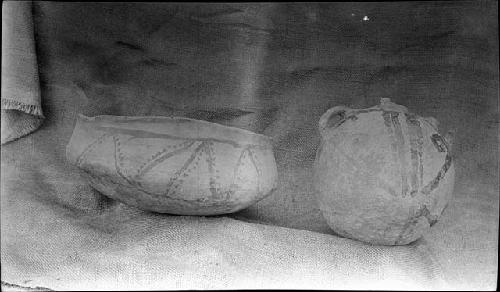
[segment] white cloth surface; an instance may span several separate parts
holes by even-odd
[[[496,2],[445,4],[425,3],[321,4],[151,4],[35,2],[34,19],[41,93],[45,119],[38,131],[1,147],[1,274],[4,287],[42,287],[61,290],[293,288],[354,289],[492,289],[496,286],[498,230],[498,101],[498,50]],[[110,200],[90,188],[77,169],[67,163],[64,154],[77,113],[125,115],[183,115],[244,128],[272,137],[279,171],[279,188],[273,195],[236,214],[216,217],[193,217],[146,213]],[[383,95],[419,114],[438,118],[444,130],[457,129],[456,150],[457,182],[453,199],[442,218],[424,238],[408,246],[396,247],[373,246],[338,237],[329,230],[314,201],[311,168],[318,142],[317,119],[327,108],[342,104],[358,109],[376,104]],[[26,95],[19,95],[18,100],[37,100]],[[253,114],[238,116],[238,110]],[[361,21],[366,14],[372,23]]]
[[[9,142],[30,133],[39,127],[43,120],[43,114],[41,106],[40,92],[33,26],[32,11],[32,3],[29,1],[4,1],[2,4],[2,40],[1,107],[1,144]]]

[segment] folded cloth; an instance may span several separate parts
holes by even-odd
[[[21,137],[36,130],[42,123],[44,117],[42,112],[41,103],[37,62],[32,15],[32,1],[3,1],[2,18],[2,41],[1,102],[1,145]]]
[[[491,8],[472,10],[469,4],[374,4],[369,22],[353,18],[361,13],[344,3],[319,7],[303,4],[267,6],[263,4],[237,6],[152,3],[87,3],[34,2],[37,32],[45,118],[43,127],[22,139],[1,146],[1,272],[3,288],[15,290],[31,288],[69,290],[295,288],[348,289],[491,289],[495,284],[497,272],[498,195],[497,150],[496,101],[499,71],[487,67],[498,62],[497,49],[486,50],[497,43],[495,27],[480,21]],[[395,96],[418,112],[436,116],[445,125],[460,125],[461,133],[457,140],[463,159],[457,159],[458,189],[444,216],[423,239],[407,246],[388,247],[374,246],[333,235],[314,203],[311,169],[317,141],[316,120],[329,107],[340,104],[363,108],[373,105],[382,95]],[[211,217],[174,216],[144,212],[109,199],[93,190],[64,156],[78,112],[88,115],[169,115],[173,112],[244,128],[271,136],[275,141],[275,153],[280,175],[277,191],[239,214]],[[458,63],[472,52],[480,52],[469,70]],[[426,24],[431,8],[439,25]]]
[[[45,126],[31,135],[2,147],[1,174],[1,243],[2,281],[15,288],[24,287],[61,290],[244,289],[284,288],[341,289],[436,289],[448,287],[439,264],[429,254],[426,244],[392,247],[374,246],[328,234],[241,221],[222,216],[210,217],[174,216],[144,212],[109,199],[94,191],[80,175],[78,169],[65,160],[64,151],[74,124],[75,113],[85,97],[69,87],[51,86],[43,92],[51,114],[47,116]]]
[[[403,247],[371,246],[351,240],[313,232],[266,225],[248,223],[225,217],[170,216],[143,212],[119,203],[113,203],[99,210],[73,210],[62,207],[29,193],[29,189],[49,187],[45,191],[62,184],[49,174],[41,174],[23,168],[25,187],[16,187],[20,182],[13,172],[1,178],[6,182],[3,190],[11,195],[3,199],[2,210],[2,277],[6,282],[29,287],[44,287],[57,290],[104,290],[255,289],[274,288],[287,289],[436,289],[444,287],[439,269],[435,263],[422,261],[420,256],[425,253],[425,246]],[[88,191],[81,184],[81,193]],[[37,194],[46,198],[50,193]],[[15,198],[13,190],[22,196]]]

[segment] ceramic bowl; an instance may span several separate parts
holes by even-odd
[[[155,212],[185,215],[213,215],[231,213],[245,208],[269,195],[277,187],[277,169],[270,138],[265,136],[241,129],[182,117],[151,117],[105,116],[87,117],[79,114],[72,136],[66,150],[66,156],[70,162],[80,168],[92,187],[105,195],[129,205]]]

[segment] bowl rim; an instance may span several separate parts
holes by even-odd
[[[147,131],[158,134],[169,135],[172,137],[177,137],[181,139],[205,140],[213,140],[217,142],[227,143],[239,146],[254,146],[268,148],[272,147],[272,138],[263,134],[256,133],[245,129],[224,125],[207,121],[178,116],[129,116],[107,115],[99,115],[90,117],[80,113],[77,116],[77,123],[109,123],[111,126],[102,126],[102,128],[125,130],[129,129],[134,132],[134,130],[130,123],[125,127],[119,125],[124,122],[137,122],[137,125],[142,124],[162,124],[162,122],[181,122],[176,124],[178,132],[182,124],[190,126],[198,129],[198,135],[191,135],[183,133],[183,135],[170,135],[168,129],[167,128],[160,130],[151,129]],[[204,131],[209,129],[213,131]]]

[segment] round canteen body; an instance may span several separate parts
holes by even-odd
[[[329,110],[320,118],[319,125],[321,136],[321,144],[317,152],[314,170],[314,183],[319,206],[329,226],[339,235],[373,244],[390,245],[403,245],[414,241],[421,237],[440,217],[452,195],[454,183],[454,168],[450,151],[451,138],[446,139],[437,132],[437,121],[433,118],[424,118],[408,112],[407,108],[383,98],[379,105],[365,109],[352,109],[342,106],[335,107]]]

